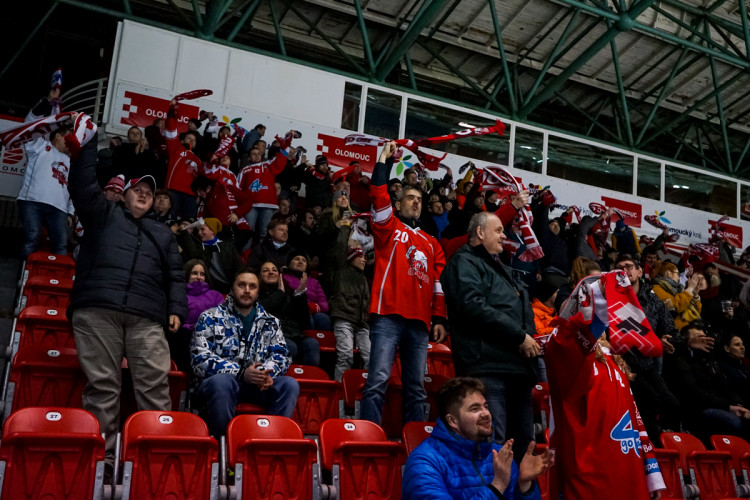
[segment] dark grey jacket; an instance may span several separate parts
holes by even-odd
[[[68,187],[70,195],[85,232],[82,240],[68,315],[80,307],[96,307],[121,311],[147,318],[166,326],[169,315],[177,315],[183,323],[187,313],[186,289],[183,266],[174,235],[167,226],[146,216],[136,220],[122,205],[106,201],[95,175],[97,136],[83,147],[79,159],[71,161]]]
[[[441,275],[440,282],[444,291],[450,326],[453,355],[457,375],[480,376],[507,375],[523,376],[536,380],[535,360],[526,358],[518,351],[527,334],[534,336],[535,330],[533,314],[525,285],[512,279],[510,268],[493,259],[482,245],[473,247],[467,244],[462,247],[451,257]]]

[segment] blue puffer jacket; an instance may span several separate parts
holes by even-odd
[[[402,495],[405,500],[418,499],[432,500],[441,499],[484,499],[497,500],[497,496],[488,486],[492,481],[494,474],[492,449],[500,450],[500,445],[488,442],[477,443],[466,439],[450,431],[439,418],[430,437],[412,452],[407,461],[402,482]],[[503,493],[502,498],[508,500],[541,500],[540,492],[536,483],[528,494],[524,495],[516,488],[519,474],[517,465],[513,461],[509,485]]]

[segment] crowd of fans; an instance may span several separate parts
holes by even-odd
[[[664,430],[687,430],[705,439],[712,434],[736,434],[750,439],[750,366],[744,358],[749,315],[740,301],[742,283],[709,260],[689,256],[668,260],[662,244],[670,239],[667,229],[655,240],[638,236],[613,209],[575,220],[573,206],[551,219],[555,199],[548,188],[509,194],[483,186],[481,172],[472,165],[456,180],[450,169],[438,176],[417,165],[391,178],[392,151],[385,151],[371,179],[355,160],[334,174],[324,154],[309,159],[295,130],[269,138],[262,123],[248,131],[219,123],[210,112],[188,122],[188,131],[177,133],[178,103],[172,101],[167,119],[158,119],[144,130],[132,126],[125,139],[113,137],[108,148],[95,151],[95,140],[72,157],[69,184],[72,201],[56,193],[56,216],[34,215],[31,204],[51,204],[25,184],[21,204],[25,230],[24,257],[33,252],[43,224],[57,253],[72,251],[80,242],[79,267],[73,301],[77,345],[82,335],[93,336],[102,319],[92,315],[92,306],[113,308],[94,295],[107,293],[106,266],[135,265],[143,241],[154,247],[149,273],[162,278],[142,285],[166,289],[178,282],[187,300],[177,294],[144,306],[145,315],[168,327],[169,350],[178,367],[192,375],[212,432],[221,435],[238,399],[238,379],[263,396],[261,403],[289,415],[298,390],[292,378],[279,383],[290,362],[317,366],[321,360],[317,341],[302,334],[307,329],[333,330],[337,343],[336,380],[357,363],[387,381],[398,344],[406,378],[414,346],[405,340],[428,329],[439,342],[450,332],[458,374],[481,377],[494,418],[499,412],[530,420],[530,386],[547,376],[536,344],[552,333],[560,307],[583,277],[617,269],[625,272],[652,327],[664,346],[664,358],[648,358],[633,351],[615,359],[628,378],[648,432],[654,437]],[[503,297],[490,307],[511,308],[498,324],[498,333],[513,340],[509,345],[474,344],[474,329],[489,328],[472,310],[474,290],[482,282],[476,293]],[[388,299],[390,261],[405,258],[429,296],[423,313],[419,291]],[[532,228],[545,255],[540,259],[521,259],[528,243],[517,216],[525,206],[533,213]],[[516,457],[522,457],[531,439],[523,430],[528,422],[494,422],[496,432],[516,440]],[[363,400],[363,417],[380,420],[384,388],[369,380]],[[40,150],[60,160],[64,131],[28,148],[31,174]],[[127,225],[127,220],[137,221],[135,258],[117,252],[131,244],[112,230],[112,224]],[[509,376],[529,390],[502,403],[490,395],[504,390]],[[738,267],[750,268],[750,254],[747,250],[735,261],[730,246],[720,240],[721,258]],[[424,412],[408,405],[421,402],[418,386],[413,396],[404,398],[406,420],[421,420]],[[123,289],[133,290],[130,300],[147,300],[155,295],[141,296],[123,269]],[[393,238],[409,244],[388,256],[381,253]],[[175,306],[162,319],[152,310],[182,300],[187,309]],[[490,263],[471,283],[474,260]],[[75,219],[68,243],[60,234],[69,223],[66,213]],[[171,248],[180,254],[185,272],[176,271]],[[384,334],[370,330],[403,332],[383,345]],[[86,391],[92,404],[103,404],[93,389]],[[171,230],[175,237],[171,244],[156,225]],[[101,345],[87,360],[92,366],[101,354]],[[503,286],[490,276],[496,272],[507,280]],[[251,346],[245,345],[250,331],[258,333]],[[149,203],[149,210],[139,213],[139,200]],[[403,385],[422,383],[418,374]],[[446,311],[438,278],[446,289]],[[30,182],[51,182],[36,175]],[[159,405],[144,398],[143,407]],[[273,385],[279,393],[264,392]]]

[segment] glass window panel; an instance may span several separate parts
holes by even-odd
[[[492,119],[481,117],[413,99],[409,99],[407,106],[407,112],[405,132],[407,138],[415,140],[444,135],[464,129],[469,125],[476,127],[487,127],[496,125]],[[464,138],[435,145],[433,149],[506,166],[508,165],[510,138],[510,126],[506,124],[506,130],[503,136],[492,134]]]
[[[660,163],[638,158],[637,181],[637,195],[643,197],[656,200],[660,200],[661,168]]]
[[[401,107],[401,96],[375,90],[369,89],[367,93],[367,103],[364,129],[364,133],[392,139],[398,139]]]
[[[571,181],[604,188],[625,193],[632,193],[633,167],[633,157],[587,144],[577,142],[550,135],[548,141],[547,174],[552,176]]]
[[[514,167],[520,169],[537,173],[542,173],[543,161],[543,133],[518,127],[516,129],[514,151]]]
[[[750,186],[742,184],[740,193],[741,199],[741,220],[750,220]]]
[[[736,183],[711,176],[681,169],[670,165],[665,165],[665,202],[705,211],[720,215],[728,215],[736,218],[736,193],[737,187]]]
[[[341,128],[353,131],[358,131],[360,106],[362,86],[351,82],[346,82],[345,87],[343,107],[342,111]]]

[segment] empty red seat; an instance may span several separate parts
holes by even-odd
[[[42,276],[59,279],[74,279],[75,275],[75,260],[68,256],[58,255],[51,254],[47,252],[38,251],[31,254],[26,260],[22,280],[23,284],[30,278],[36,276]]]
[[[54,308],[37,305],[27,307],[21,311],[16,323],[14,338],[14,353],[21,349],[32,346],[37,347],[44,347],[49,349],[70,348],[75,349],[74,337],[71,324],[68,319],[64,308]]]
[[[664,447],[678,452],[680,456],[680,464],[683,474],[689,473],[691,478],[695,479],[694,485],[698,488],[701,500],[725,500],[737,498],[733,477],[731,471],[731,453],[719,451],[707,451],[701,441],[693,435],[681,433],[662,433],[660,437]]]
[[[343,387],[341,383],[330,380],[327,373],[318,367],[299,365],[291,365],[286,374],[298,380],[300,391],[293,416],[294,421],[299,424],[304,434],[318,434],[322,422],[330,418],[338,418],[340,414],[340,403],[343,393]]]
[[[435,422],[409,422],[403,426],[402,435],[402,439],[407,455],[409,455],[426,439],[430,436],[434,428]]]
[[[44,276],[37,275],[29,278],[24,285],[20,303],[19,304],[19,311],[31,306],[42,306],[50,308],[58,308],[63,309],[67,308],[70,302],[70,296],[74,283],[72,279]]]
[[[101,436],[98,422],[94,416],[81,409],[47,407],[24,408],[15,412],[5,422],[0,449],[0,458],[4,471],[1,495],[5,498],[16,500],[27,499],[63,500],[74,499],[92,499],[96,491],[102,488],[102,477],[104,469],[104,441]]]
[[[533,410],[534,414],[534,420],[539,422],[535,426],[535,433],[538,437],[549,427],[549,417],[551,413],[551,408],[549,396],[549,387],[547,383],[539,382],[532,389]]]
[[[429,374],[440,375],[449,378],[455,377],[455,372],[451,350],[447,345],[430,342],[428,344],[426,373]]]
[[[263,415],[259,416],[243,415],[234,418],[227,427],[228,464],[235,470],[235,486],[238,499],[310,499],[318,485],[314,480],[313,469],[317,461],[317,447],[314,441],[304,438],[300,427],[293,421],[285,417]]]
[[[382,421],[383,429],[389,438],[400,438],[403,425],[402,396],[402,387],[400,379],[396,378],[392,372],[385,395],[382,413]],[[342,380],[344,391],[344,402],[346,407],[354,408],[354,418],[359,418],[359,409],[363,391],[367,378],[367,371],[359,369],[350,369],[345,371]]]
[[[29,407],[57,407],[82,408],[82,392],[86,382],[86,378],[80,367],[75,350],[67,348],[55,349],[47,349],[39,347],[28,347],[18,351],[13,360],[5,402],[5,416],[19,409]]]
[[[711,437],[711,444],[715,450],[729,452],[732,457],[732,468],[738,484],[738,496],[746,497],[750,497],[750,481],[748,477],[750,470],[750,443],[739,437],[727,435],[715,435]]]
[[[685,498],[683,492],[685,485],[683,476],[683,472],[680,465],[680,456],[678,452],[674,450],[661,448],[656,448],[653,450],[666,486],[666,490],[661,491],[661,497],[663,500],[672,499],[677,499],[681,500]]]
[[[332,481],[340,500],[363,499],[399,499],[401,492],[401,467],[404,462],[404,449],[400,443],[388,441],[382,429],[374,423],[362,420],[333,419],[325,421],[321,427],[320,435],[321,457],[323,468],[332,473]]]
[[[314,338],[318,341],[320,345],[320,349],[321,353],[325,352],[334,353],[336,352],[336,341],[335,337],[334,332],[330,331],[318,330],[304,330],[303,333],[304,335],[309,337]]]
[[[218,444],[208,433],[208,429],[201,417],[185,412],[140,411],[128,418],[123,428],[122,451],[124,465],[123,474],[123,500],[133,499],[142,500],[159,500],[171,498],[186,500],[203,500],[215,497],[218,491]]]

